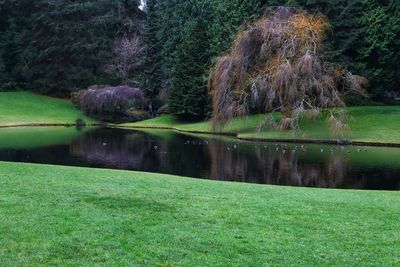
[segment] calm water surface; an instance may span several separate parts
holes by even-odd
[[[28,162],[64,165],[121,169],[172,174],[207,179],[266,184],[327,188],[387,190],[400,190],[400,148],[345,147],[339,146],[243,142],[231,137],[193,136],[167,131],[141,131],[114,129],[92,129],[78,130],[71,128],[40,128],[38,129],[15,129],[0,130],[0,161]]]

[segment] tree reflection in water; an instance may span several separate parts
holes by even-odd
[[[151,136],[138,132],[112,131],[114,130],[106,129],[105,130],[92,132],[85,135],[75,142],[70,145],[70,153],[76,156],[84,157],[87,161],[102,165],[105,167],[123,169],[140,169],[145,168],[148,166],[159,164],[160,160],[159,154],[153,153],[154,148],[161,149],[163,144],[155,141]]]
[[[239,145],[237,149],[232,150],[227,148],[225,144],[215,141],[210,143],[209,149],[212,161],[211,174],[211,179],[223,179],[230,180],[233,176],[239,181],[268,184],[283,185],[315,187],[334,188],[344,186],[345,174],[347,168],[343,153],[339,152],[332,153],[322,161],[318,159],[314,162],[309,162],[305,160],[302,154],[307,153],[290,147],[286,147],[274,146],[269,148],[264,146],[256,146],[253,151],[249,151],[249,144],[244,148]]]
[[[302,150],[301,145],[267,144],[229,141],[219,138],[202,139],[175,133],[168,138],[161,138],[154,135],[141,132],[108,129],[88,134],[75,143],[71,145],[71,153],[83,157],[88,161],[103,165],[106,167],[167,173],[199,178],[267,184],[329,188],[372,188],[377,181],[364,179],[365,175],[360,175],[360,170],[354,171],[349,163],[346,151],[337,147],[310,145]],[[398,169],[393,171],[398,174],[400,170]],[[399,182],[393,181],[398,186]],[[322,146],[324,151],[320,151]]]
[[[268,184],[313,187],[332,188],[377,189],[400,190],[400,149],[394,150],[379,148],[369,148],[367,152],[358,153],[355,148],[349,147],[344,148],[320,145],[311,145],[281,144],[243,142],[233,138],[209,136],[205,138],[194,137],[172,132],[155,132],[147,133],[139,131],[112,129],[99,129],[83,133],[80,137],[68,144],[63,144],[31,149],[14,149],[0,150],[0,160],[79,166],[112,168],[164,173],[198,178]]]

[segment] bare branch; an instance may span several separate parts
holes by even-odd
[[[277,124],[277,128],[282,130],[290,128],[298,129],[300,115],[304,110],[310,109],[314,117],[322,108],[337,107],[344,107],[344,103],[341,97],[343,93],[339,88],[344,85],[344,91],[355,90],[362,93],[368,81],[364,78],[354,75],[331,63],[322,61],[322,44],[329,26],[327,19],[323,16],[315,16],[296,9],[284,7],[277,7],[267,11],[266,17],[252,23],[248,28],[237,35],[230,52],[218,60],[213,71],[210,76],[209,86],[213,100],[213,124],[224,124],[236,116],[247,115],[253,111],[262,112],[271,112],[278,109],[282,114],[282,121]],[[346,116],[335,116],[333,124],[342,129],[346,128],[338,121]]]
[[[144,59],[145,46],[143,45],[141,40],[139,36],[135,35],[131,37],[124,36],[118,38],[114,41],[113,48],[113,57],[110,62],[106,67],[107,73],[114,75],[120,79],[123,84],[128,84],[130,74],[138,68],[143,63]]]

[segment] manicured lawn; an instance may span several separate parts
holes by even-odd
[[[206,121],[200,122],[191,122],[183,121],[176,117],[172,115],[163,115],[156,118],[134,123],[129,123],[121,125],[123,127],[164,128],[173,129],[181,131],[188,131],[204,133],[207,132],[212,132],[213,130],[210,122]],[[221,129],[218,130],[221,132],[228,133],[250,132],[254,131],[262,120],[265,119],[265,115],[259,114],[261,115],[255,115],[243,118],[235,118],[231,122]]]
[[[95,121],[87,117],[81,112],[75,108],[71,102],[65,100],[39,95],[27,92],[2,92],[0,95],[0,126],[26,125],[39,124],[75,124],[77,119],[82,119],[89,123],[94,123]]]
[[[239,138],[272,139],[296,139],[319,140],[335,140],[339,138],[355,141],[367,142],[400,143],[400,106],[372,106],[370,107],[353,107],[347,108],[350,119],[349,125],[351,129],[342,136],[336,136],[332,135],[329,129],[326,116],[321,116],[315,120],[303,120],[300,126],[301,130],[296,133],[289,131],[276,131],[268,129],[262,129],[260,133],[256,131],[257,127],[267,117],[264,115],[255,115],[244,118],[237,118],[223,128],[220,132],[229,133],[237,133]],[[135,123],[121,125],[124,127],[157,127],[170,128],[182,131],[209,132],[212,131],[210,122],[185,123],[170,115],[166,115],[151,120]]]
[[[0,163],[0,258],[3,265],[97,265],[194,266],[263,266],[268,265],[327,266],[398,266],[400,262],[400,194],[396,192],[351,191],[296,188],[204,181],[165,175],[120,171],[11,163]]]

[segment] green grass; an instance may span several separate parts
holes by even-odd
[[[341,137],[352,141],[363,142],[400,143],[400,106],[373,106],[369,107],[351,107],[347,109],[350,119],[349,125],[351,130]],[[244,118],[236,118],[230,123],[220,130],[220,132],[238,134],[238,138],[271,139],[295,139],[318,140],[334,140],[339,137],[332,135],[329,129],[326,116],[321,115],[317,120],[302,120],[300,127],[301,131],[294,133],[291,131],[276,131],[268,129],[264,129],[260,132],[256,131],[257,127],[266,117],[266,115],[254,115]],[[185,123],[170,115],[167,115],[146,121],[121,125],[124,127],[154,127],[169,128],[181,131],[206,132],[212,132],[210,122]]]
[[[0,126],[30,125],[35,124],[75,124],[77,119],[82,119],[89,123],[94,123],[95,121],[87,117],[81,112],[74,107],[72,103],[66,100],[49,97],[27,92],[2,92],[0,95]]]
[[[205,181],[158,174],[39,165],[0,162],[0,258],[3,265],[100,265],[185,266],[264,266],[268,265],[325,266],[398,266],[400,262],[400,194],[396,192],[329,190],[282,187]]]
[[[207,121],[197,122],[189,122],[183,121],[176,117],[172,115],[164,115],[159,117],[139,122],[120,125],[124,127],[154,128],[158,128],[173,129],[181,131],[186,131],[197,132],[201,133],[212,132],[211,123]],[[265,119],[265,115],[254,115],[244,118],[235,118],[229,123],[218,131],[225,133],[230,133],[249,132],[254,131],[262,120]]]
[[[93,128],[87,127],[83,129],[78,129],[74,127],[13,127],[11,128],[0,128],[0,149],[29,149],[48,146],[53,145],[70,144],[72,141]]]

